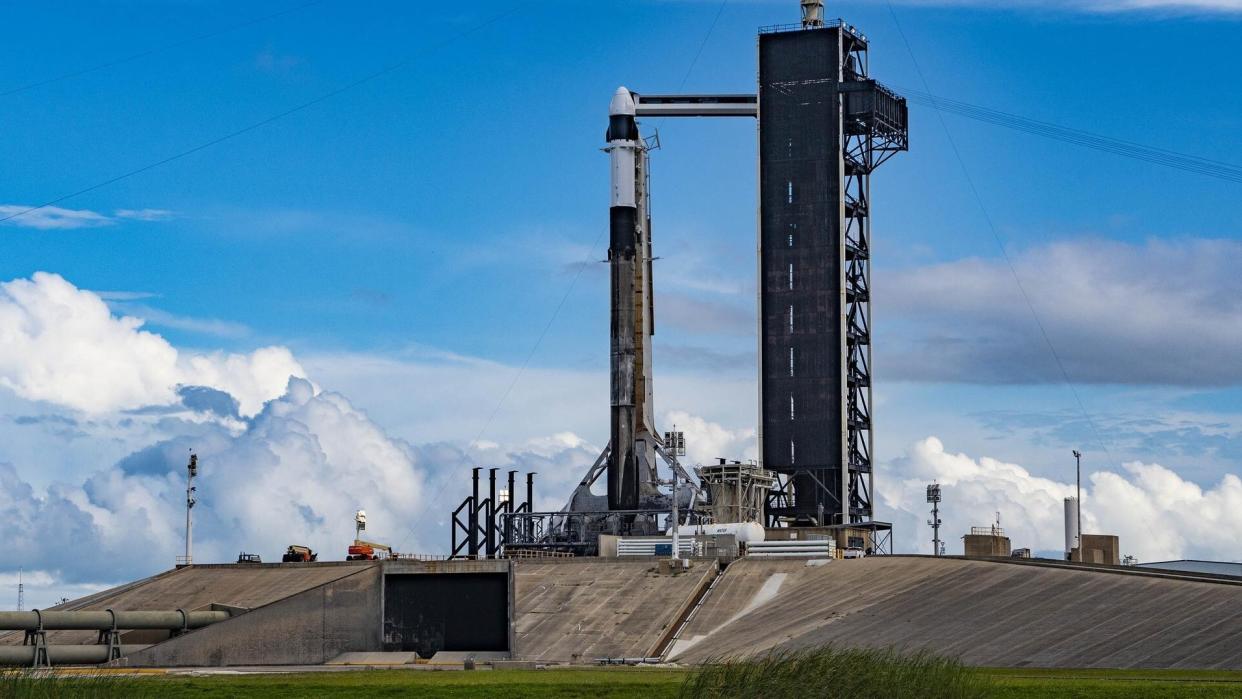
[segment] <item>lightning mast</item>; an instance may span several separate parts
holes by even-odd
[[[934,483],[927,485],[927,502],[932,504],[932,518],[928,520],[928,524],[933,528],[933,555],[938,556],[943,555],[942,546],[939,535],[939,529],[942,522],[938,514],[938,506],[941,499],[941,490],[939,484]]]
[[[186,525],[185,554],[177,560],[178,565],[192,565],[192,509],[197,501],[195,496],[196,488],[194,481],[198,471],[197,455],[191,452],[187,466],[186,514]]]

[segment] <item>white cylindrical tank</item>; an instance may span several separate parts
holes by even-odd
[[[695,534],[731,534],[735,536],[738,543],[761,542],[765,540],[765,530],[762,524],[754,522],[741,522],[739,523],[720,523],[699,525],[695,527]]]
[[[1076,497],[1071,496],[1064,499],[1064,520],[1065,542],[1065,554],[1069,555],[1078,542],[1078,501]]]

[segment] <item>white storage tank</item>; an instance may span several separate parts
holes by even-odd
[[[694,535],[703,534],[707,535],[728,534],[734,535],[739,544],[755,542],[761,542],[765,540],[765,529],[761,524],[754,522],[739,522],[735,523],[723,523],[696,525],[693,529]]]
[[[1078,501],[1076,497],[1072,496],[1064,498],[1064,516],[1065,548],[1066,558],[1068,559],[1073,548],[1077,547],[1078,539]]]

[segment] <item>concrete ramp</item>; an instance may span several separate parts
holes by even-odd
[[[417,653],[411,652],[347,652],[339,655],[324,664],[334,666],[397,666],[416,663],[418,659]]]
[[[970,665],[1016,667],[1203,668],[1242,669],[1242,586],[1222,582],[1149,576],[1072,567],[942,558],[878,556],[808,567],[805,561],[743,559],[732,564],[680,637],[671,659],[689,663],[832,643],[881,647],[923,648],[958,657]]]
[[[231,665],[304,665],[325,663],[347,652],[381,650],[379,643],[382,614],[380,589],[383,577],[381,566],[343,568],[348,574],[309,589],[305,589],[235,617],[168,640],[132,654],[120,661],[123,665],[142,667],[224,666]]]
[[[654,560],[585,559],[554,559],[546,562],[518,561],[515,566],[516,604],[516,658],[527,660],[591,663],[597,658],[644,657],[652,651],[715,574],[714,563],[699,563],[687,573],[674,576],[657,574]]]
[[[196,565],[174,569],[142,580],[107,590],[58,606],[57,610],[198,610],[214,604],[245,609],[254,609],[350,575],[377,564],[370,562],[342,563],[303,564],[238,564]],[[91,631],[52,631],[47,634],[48,644],[87,644],[96,642],[98,633]],[[17,632],[0,635],[0,644],[22,644],[23,633]]]

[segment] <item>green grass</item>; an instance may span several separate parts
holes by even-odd
[[[501,697],[511,699],[542,697],[565,697],[658,699],[675,697],[708,696],[820,697],[832,695],[809,674],[794,677],[793,693],[785,694],[747,685],[760,693],[747,694],[739,688],[724,688],[712,695],[711,683],[720,680],[719,666],[698,671],[655,668],[557,668],[544,670],[462,671],[391,670],[197,676],[171,675],[122,676],[99,673],[60,675],[0,674],[0,698],[41,699],[184,697],[205,698],[224,697]],[[1201,671],[1059,670],[1026,669],[966,669],[983,690],[977,696],[1010,699],[1075,697],[1085,699],[1198,697],[1209,699],[1242,697],[1242,673]],[[853,696],[928,697],[957,695],[929,690],[920,683],[933,677],[916,673],[901,677],[870,679],[885,691],[864,689]]]
[[[1242,672],[1191,670],[1025,669],[979,669],[976,673],[991,678],[993,685],[989,696],[1001,699],[1024,699],[1028,697],[1091,699],[1157,699],[1189,697],[1207,699],[1242,698]]]
[[[676,697],[686,672],[678,670],[643,668],[560,668],[548,670],[456,671],[412,670],[379,670],[305,673],[282,675],[227,675],[155,678],[144,681],[156,687],[159,697],[252,697],[271,696],[302,697],[387,697],[410,696],[444,698],[471,697],[500,697],[518,699],[585,697],[614,699],[629,698],[655,699]]]
[[[777,652],[751,659],[710,664],[688,675],[680,694],[687,699],[739,698],[762,697],[771,699],[813,697],[828,699],[889,699],[895,697],[918,697],[922,699],[983,699],[988,696],[991,679],[970,670],[956,660],[942,657],[926,652],[902,653],[889,649],[862,649],[826,646],[805,650]]]
[[[137,678],[101,672],[63,673],[52,671],[39,671],[0,669],[0,697],[7,699],[86,699],[120,697],[139,699],[156,696],[154,685],[143,682]]]

